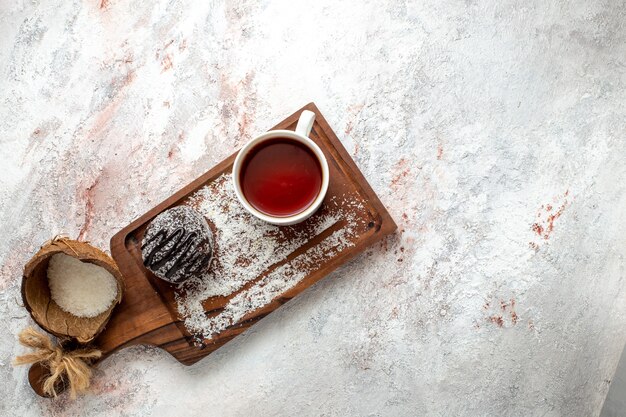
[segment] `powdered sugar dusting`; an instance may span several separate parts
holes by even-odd
[[[187,324],[206,337],[219,332],[236,323],[249,314],[263,307],[296,285],[317,267],[318,262],[324,258],[329,258],[355,244],[347,239],[353,230],[348,227],[335,231],[318,245],[308,250],[291,261],[280,266],[268,274],[248,290],[240,292],[232,298],[224,310],[217,316],[197,322],[192,320]]]
[[[278,227],[259,220],[249,214],[238,201],[232,187],[231,174],[222,175],[189,197],[184,203],[198,210],[214,226],[215,252],[214,260],[207,275],[198,279],[193,278],[185,282],[177,292],[176,299],[179,313],[190,333],[206,339],[234,324],[251,313],[261,308],[296,285],[323,262],[354,244],[351,240],[365,221],[354,215],[354,208],[364,208],[358,196],[333,197],[327,202],[326,207],[298,227]],[[215,316],[207,317],[203,303],[214,296],[232,296],[224,308]],[[290,255],[318,235],[325,236],[299,255],[289,259]]]

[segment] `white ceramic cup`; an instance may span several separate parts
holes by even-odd
[[[290,225],[298,223],[310,217],[320,206],[327,192],[329,183],[329,172],[328,163],[321,149],[308,136],[313,126],[316,114],[308,110],[304,110],[300,116],[295,131],[287,130],[272,130],[258,136],[250,141],[239,151],[234,162],[232,172],[232,178],[235,191],[238,199],[247,211],[256,217],[260,219],[275,225]],[[270,140],[275,138],[287,138],[303,144],[313,152],[319,161],[322,173],[322,182],[319,193],[314,201],[303,211],[294,215],[281,217],[277,216],[272,216],[261,212],[255,208],[248,202],[243,193],[240,181],[242,165],[248,154],[254,147],[263,142]]]

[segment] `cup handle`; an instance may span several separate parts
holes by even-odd
[[[295,131],[296,133],[306,137],[308,137],[313,126],[315,119],[315,113],[308,110],[304,110],[301,114],[298,121]]]

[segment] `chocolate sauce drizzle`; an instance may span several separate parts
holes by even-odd
[[[166,278],[170,278],[182,269],[186,273],[191,274],[206,268],[210,260],[210,257],[194,250],[201,242],[196,232],[189,233],[182,227],[177,227],[169,236],[165,230],[161,230],[151,237],[145,240],[142,246],[142,250],[153,242],[156,242],[145,258],[144,263],[147,267],[153,270],[157,270],[174,260],[172,264],[164,274]],[[174,242],[169,249],[165,250],[165,247],[172,241]]]

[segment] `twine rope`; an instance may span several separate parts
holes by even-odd
[[[76,256],[77,257],[79,257],[79,255],[75,249],[70,245],[68,241],[71,240],[68,236],[62,233],[57,235],[53,238],[45,242],[42,246],[42,248],[45,246],[52,244],[56,244],[61,243],[65,244]]]
[[[84,392],[89,386],[92,372],[90,365],[91,361],[101,357],[101,351],[93,348],[86,348],[67,351],[60,346],[54,344],[50,337],[37,331],[30,326],[19,333],[19,341],[23,346],[33,348],[35,352],[16,357],[14,365],[41,363],[50,370],[50,375],[44,380],[43,390],[46,395],[56,397],[57,393],[55,387],[56,382],[67,380],[69,384],[71,398],[74,399],[78,393]]]

